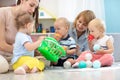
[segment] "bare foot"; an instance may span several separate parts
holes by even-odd
[[[18,67],[15,71],[14,69],[14,73],[20,75],[25,75],[26,73],[25,69],[22,67]]]
[[[32,73],[38,72],[38,68],[36,67],[35,67],[29,72]]]

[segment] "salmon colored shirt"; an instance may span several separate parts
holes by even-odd
[[[0,33],[0,34],[4,34],[6,43],[10,45],[14,45],[13,44],[15,40],[15,36],[17,32],[17,29],[15,25],[15,21],[14,16],[12,12],[12,7],[3,7],[1,8],[0,9],[0,32],[2,32],[2,30],[5,30],[4,33]],[[10,56],[13,54],[4,51],[1,49],[2,45],[2,43],[0,43],[1,44],[0,49],[0,55],[6,56]],[[2,27],[1,24],[1,23],[4,23]]]

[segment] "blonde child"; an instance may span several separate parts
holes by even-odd
[[[44,38],[45,37],[40,37],[37,41],[33,43],[31,38],[30,35],[32,33],[34,24],[34,20],[32,16],[31,15],[27,13],[23,13],[23,14],[17,16],[16,19],[16,26],[18,30],[17,34],[16,34],[14,46],[13,53],[13,57],[11,61],[12,62],[12,66],[14,70],[14,73],[17,74],[21,74],[23,75],[27,73],[27,72],[32,73],[39,72],[37,71],[42,71],[44,68],[44,64],[41,60],[40,62],[37,58],[34,58],[34,50],[39,46],[41,42]]]
[[[71,37],[70,36],[68,33],[69,28],[70,24],[68,20],[66,18],[60,17],[62,18],[58,18],[55,22],[54,24],[55,32],[56,33],[61,35],[61,37],[59,36],[61,38],[57,39],[59,41],[60,45],[62,45],[65,49],[66,47],[66,53],[67,55],[66,56],[59,59],[58,61],[59,62],[54,65],[58,66],[63,66],[63,64],[66,60],[67,61],[71,64],[73,64],[72,61],[75,57],[76,49],[76,45],[75,40]]]
[[[86,51],[81,54],[77,59],[76,62],[79,62],[85,60],[85,58],[86,54],[91,53],[92,57],[93,67],[97,66],[93,64],[95,64],[99,62],[100,63],[98,67],[98,68],[102,66],[111,66],[113,62],[113,58],[112,54],[114,50],[113,41],[113,40],[112,36],[109,36],[105,34],[105,27],[102,21],[101,20],[96,18],[97,19],[93,19],[92,22],[91,20],[88,26],[89,31],[90,35],[93,35],[94,37],[94,39],[92,40],[88,40],[90,51]],[[96,50],[95,49],[95,45],[100,45],[96,47]],[[100,48],[97,48],[98,47],[100,46]],[[75,66],[75,65],[76,64],[72,65]]]

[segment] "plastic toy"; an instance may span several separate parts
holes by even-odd
[[[86,62],[84,61],[80,61],[78,66],[80,67],[78,68],[86,68],[87,66]]]
[[[100,50],[101,46],[100,48],[100,45],[96,44],[93,46],[93,50],[95,51]]]
[[[62,35],[58,33],[56,33],[55,32],[54,37],[58,42],[62,37]]]
[[[101,65],[100,61],[96,60],[93,62],[93,68],[95,68],[96,69],[101,67]]]
[[[88,36],[88,40],[91,41],[94,39],[94,36],[90,34]]]
[[[51,37],[46,37],[39,46],[38,49],[39,52],[48,60],[52,61],[53,62],[57,62],[59,58],[66,55],[66,54],[65,50],[62,48],[63,47],[59,45],[58,41],[55,41],[57,40]]]
[[[87,67],[90,68],[92,67],[92,63],[89,59],[87,62],[86,60]]]
[[[85,56],[85,60],[91,60],[92,58],[92,54],[91,53],[87,53]]]

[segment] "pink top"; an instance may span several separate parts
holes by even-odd
[[[5,35],[5,39],[6,41],[9,45],[13,45],[13,44],[15,40],[15,36],[17,32],[17,28],[15,26],[15,21],[14,16],[12,12],[12,7],[4,7],[0,8],[0,32],[6,32],[4,33],[0,33],[1,34]],[[0,50],[0,54],[2,54],[3,51]],[[1,24],[3,23],[4,23],[2,27]],[[1,31],[4,30],[5,30],[6,31]],[[1,42],[0,44],[2,44]],[[5,28],[6,29],[4,29],[4,28]],[[1,45],[1,47],[2,47],[2,46]]]

